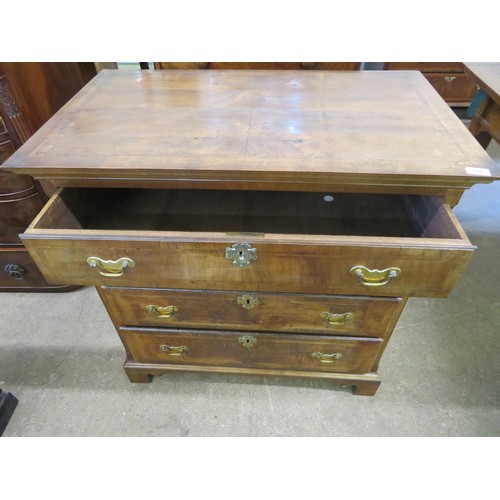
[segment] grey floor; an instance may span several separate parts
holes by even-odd
[[[265,377],[261,378],[220,375],[176,374],[157,378],[150,384],[130,384],[123,370],[124,351],[95,290],[88,288],[65,294],[0,294],[0,387],[19,398],[19,404],[3,436],[499,436],[500,427],[500,181],[486,186],[475,186],[464,195],[455,212],[469,236],[478,249],[459,284],[448,299],[410,299],[383,358],[379,371],[383,380],[376,397],[355,397],[346,389],[321,381]],[[487,152],[500,162],[500,147],[493,142]]]

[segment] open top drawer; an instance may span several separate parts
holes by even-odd
[[[265,291],[368,295],[445,297],[450,293],[468,262],[474,249],[449,207],[438,197],[425,196],[256,191],[65,188],[54,195],[21,238],[49,282],[85,285],[134,286],[168,288]]]

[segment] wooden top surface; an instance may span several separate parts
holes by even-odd
[[[81,179],[170,179],[241,182],[337,182],[345,184],[467,187],[477,182],[490,182],[499,174],[494,163],[424,77],[417,71],[314,72],[229,70],[197,71],[133,71],[103,70],[3,165],[11,171],[30,174],[37,178]]]
[[[476,79],[480,87],[498,104],[500,104],[500,63],[465,63],[466,68]]]

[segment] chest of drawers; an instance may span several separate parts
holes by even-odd
[[[126,351],[125,371],[132,382],[145,382],[172,371],[189,371],[326,378],[336,383],[353,386],[356,394],[374,395],[381,381],[377,371],[381,356],[409,296],[444,297],[450,294],[475,250],[451,210],[466,187],[498,178],[495,165],[419,72],[333,73],[329,72],[215,71],[102,72],[6,163],[5,169],[55,181],[60,188],[21,237],[38,266],[51,282],[96,286]]]

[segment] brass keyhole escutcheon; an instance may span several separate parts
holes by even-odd
[[[232,261],[233,265],[241,268],[245,268],[251,265],[251,260],[257,260],[257,250],[247,243],[237,243],[225,249],[225,258]]]
[[[242,295],[237,298],[237,303],[241,305],[243,308],[248,310],[252,309],[260,304],[259,300],[255,297],[251,295]]]
[[[249,349],[253,348],[257,345],[257,341],[256,337],[248,335],[244,335],[244,336],[239,337],[239,341],[243,348]]]

